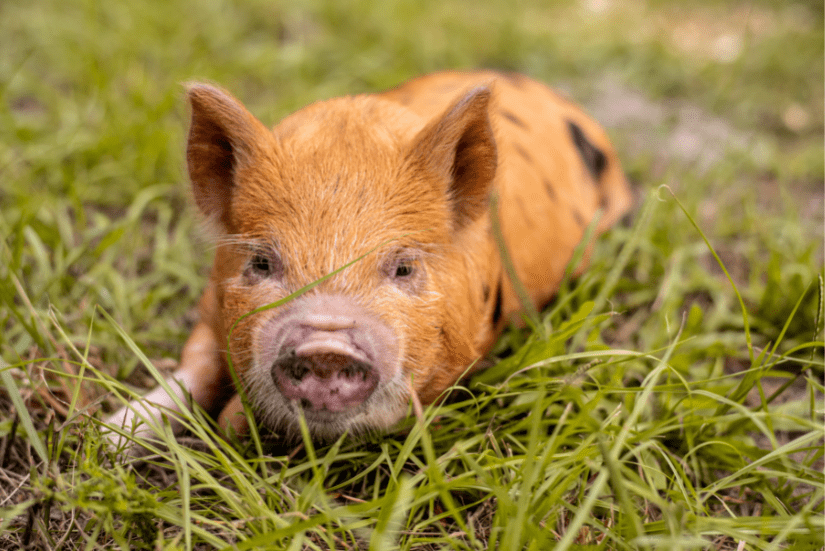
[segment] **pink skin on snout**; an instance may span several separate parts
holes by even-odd
[[[267,338],[258,341],[268,349],[261,360],[271,361],[271,375],[276,387],[287,400],[296,401],[307,411],[338,413],[345,412],[361,405],[371,396],[381,382],[392,378],[397,368],[397,343],[389,327],[352,300],[340,295],[325,295],[321,294],[298,299],[292,310],[274,319],[263,332]]]

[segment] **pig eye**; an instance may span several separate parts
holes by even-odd
[[[269,260],[265,255],[257,254],[251,259],[250,266],[253,271],[263,274],[267,274],[270,272],[271,268]]]
[[[414,275],[415,269],[413,260],[404,258],[398,259],[390,265],[388,272],[391,277],[395,279],[409,279]]]
[[[407,261],[401,261],[397,266],[395,272],[395,277],[400,278],[411,276],[413,272],[413,267],[411,262]]]
[[[256,281],[262,278],[278,277],[282,271],[282,265],[279,257],[275,254],[260,251],[254,252],[248,262],[245,272],[245,276],[252,282]]]
[[[417,290],[422,282],[425,273],[423,265],[419,265],[420,261],[420,256],[418,252],[404,249],[401,249],[392,253],[385,258],[381,269],[387,281],[408,292],[413,292]]]

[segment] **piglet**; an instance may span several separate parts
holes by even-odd
[[[299,435],[299,417],[303,414],[312,437],[321,443],[349,434],[387,429],[407,414],[411,400],[431,404],[487,353],[506,324],[522,311],[491,228],[491,197],[495,194],[501,233],[518,277],[535,308],[546,304],[555,293],[574,250],[599,212],[597,232],[605,231],[630,209],[631,193],[614,150],[603,130],[574,104],[542,84],[519,74],[482,71],[435,73],[379,94],[337,98],[304,107],[269,130],[227,92],[208,84],[192,84],[187,91],[192,115],[186,155],[195,203],[218,233],[214,265],[200,304],[200,319],[184,348],[180,367],[167,382],[173,392],[219,414],[220,423],[242,433],[247,429],[238,390],[248,398],[258,423],[291,439]],[[162,386],[110,416],[109,423],[129,427],[139,415],[155,418],[178,408]],[[293,300],[273,308],[263,308],[344,267]],[[136,435],[146,437],[150,430],[142,425]]]

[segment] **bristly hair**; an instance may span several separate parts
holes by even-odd
[[[199,230],[196,234],[197,238],[211,245],[213,249],[217,246],[217,242],[225,236],[226,232],[222,225],[216,216],[207,216],[201,215],[198,222]]]
[[[273,243],[267,241],[262,239],[248,237],[238,234],[224,234],[216,236],[212,240],[212,250],[225,245],[246,251],[255,251],[260,249],[273,247]]]

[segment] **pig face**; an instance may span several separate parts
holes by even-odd
[[[489,244],[486,206],[496,167],[496,149],[487,113],[490,90],[474,89],[434,121],[421,121],[398,106],[374,97],[342,98],[314,105],[288,117],[270,132],[229,95],[213,87],[198,85],[188,91],[193,110],[187,157],[196,203],[219,229],[220,235],[212,277],[219,296],[215,330],[228,345],[232,364],[261,424],[295,436],[302,413],[314,438],[327,441],[345,433],[388,428],[404,416],[413,394],[426,404],[436,399],[479,356],[478,343],[485,338],[482,292],[494,253]],[[352,264],[300,296],[280,306],[249,313],[284,298],[355,260]]]

